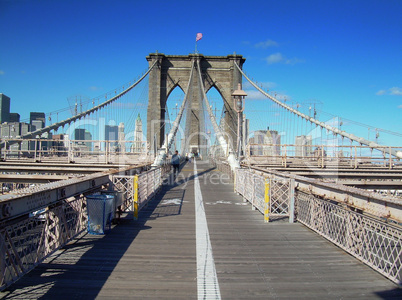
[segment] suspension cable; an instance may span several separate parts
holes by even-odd
[[[368,146],[371,148],[376,149],[384,153],[387,153],[394,156],[398,158],[402,158],[402,151],[397,151],[388,147],[380,145],[376,143],[354,135],[346,132],[339,129],[326,124],[306,115],[295,109],[294,109],[278,100],[267,93],[259,87],[252,81],[249,78],[241,69],[235,61],[234,63],[237,68],[248,81],[252,85],[260,92],[267,97],[273,101],[286,109],[291,112],[305,119],[310,122],[315,124],[319,126],[323,129],[330,131],[336,134],[347,138],[351,140],[359,143],[359,144]]]
[[[44,133],[49,132],[52,130],[56,130],[60,127],[64,126],[91,114],[108,105],[115,101],[128,92],[140,83],[149,73],[153,68],[158,61],[155,61],[152,66],[148,69],[146,73],[142,76],[134,83],[125,90],[113,97],[94,107],[65,120],[37,130],[21,136],[20,139],[26,139],[35,138],[38,134],[39,136]],[[9,145],[20,142],[18,141],[10,141],[6,143]],[[0,142],[0,148],[4,146],[6,142]]]
[[[184,99],[179,112],[173,123],[173,126],[172,126],[167,139],[165,138],[162,149],[161,150],[155,159],[155,160],[152,166],[155,167],[162,165],[171,146],[175,137],[182,117],[186,104],[188,97],[188,93],[191,83],[193,75],[194,65],[194,61],[192,61],[192,65],[189,80],[186,88],[185,95]]]
[[[233,171],[234,171],[235,168],[239,168],[241,166],[240,165],[234,154],[234,152],[230,144],[231,143],[227,143],[223,135],[221,130],[218,125],[216,121],[216,119],[213,113],[207,97],[202,79],[201,71],[200,66],[199,59],[197,59],[197,65],[200,85],[203,98],[205,101],[207,110],[211,120],[212,125],[217,136],[217,138],[221,147],[223,151],[226,155],[229,163]]]

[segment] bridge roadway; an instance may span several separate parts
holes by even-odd
[[[260,213],[254,210],[233,192],[233,185],[226,176],[205,163],[196,161],[198,175],[194,175],[194,163],[186,163],[175,182],[170,178],[157,197],[144,209],[140,212],[138,221],[134,221],[129,214],[105,236],[84,235],[53,255],[34,270],[0,294],[3,299],[211,299],[402,299],[402,290],[390,281],[299,223],[290,224],[283,220],[267,224]]]

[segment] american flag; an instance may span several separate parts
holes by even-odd
[[[197,33],[196,38],[196,42],[202,39],[203,36],[202,33]]]

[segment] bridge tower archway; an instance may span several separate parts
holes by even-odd
[[[235,54],[226,56],[205,56],[201,54],[177,55],[167,55],[159,53],[151,53],[146,58],[151,67],[156,60],[156,65],[151,71],[149,75],[149,96],[147,112],[147,138],[148,142],[151,146],[151,152],[155,152],[155,147],[160,148],[163,143],[165,133],[164,129],[165,113],[167,99],[171,92],[178,86],[184,91],[188,90],[186,85],[190,84],[188,101],[190,101],[187,116],[191,118],[186,125],[189,126],[189,135],[192,139],[188,141],[188,145],[197,145],[202,146],[202,134],[194,134],[200,132],[202,127],[204,114],[202,108],[202,104],[203,98],[197,69],[194,74],[190,83],[189,82],[191,70],[195,61],[199,60],[200,64],[202,81],[206,92],[213,87],[217,89],[222,98],[228,112],[225,116],[225,121],[231,128],[237,128],[237,122],[236,113],[233,107],[232,93],[242,81],[242,75],[235,65],[236,62],[241,69],[245,60],[242,55]],[[233,132],[229,131],[224,134],[234,141],[237,140]]]

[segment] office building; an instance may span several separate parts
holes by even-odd
[[[277,131],[273,130],[258,130],[254,132],[254,136],[250,138],[251,149],[250,152],[251,155],[256,155],[273,156],[280,155],[281,151],[281,140],[280,136]]]
[[[33,121],[41,121],[42,123],[41,127],[39,128],[44,128],[45,126],[46,121],[45,117],[45,113],[41,112],[30,112],[30,124],[33,125]],[[35,123],[38,124],[38,122]]]
[[[9,122],[10,114],[10,98],[7,96],[1,93],[0,94],[0,123]]]
[[[26,123],[14,122],[7,122],[9,123],[5,123],[1,124],[1,138],[5,140],[10,140],[18,138],[23,135],[27,134],[30,130],[30,125]],[[13,155],[17,155],[24,154],[28,151],[29,144],[27,140],[22,142],[11,145],[10,150],[11,150],[9,154]]]
[[[118,134],[119,148],[122,153],[124,153],[126,152],[125,141],[125,132],[124,134],[125,127],[123,122],[121,122],[118,127]]]
[[[10,113],[9,116],[9,122],[20,122],[20,115],[17,113]]]
[[[74,139],[77,141],[84,141],[85,139],[85,129],[80,129],[78,128],[74,130]]]
[[[105,125],[105,140],[108,141],[117,141],[118,139],[118,126],[112,125]]]
[[[311,135],[305,136],[307,135],[303,135],[299,136],[296,136],[295,141],[295,147],[296,145],[295,152],[295,156],[300,157],[307,157],[312,156],[313,152],[312,147],[312,137]]]
[[[137,153],[141,153],[144,152],[142,140],[143,139],[142,122],[140,115],[139,113],[138,115],[135,124],[134,140],[134,144],[131,149],[131,152]]]

